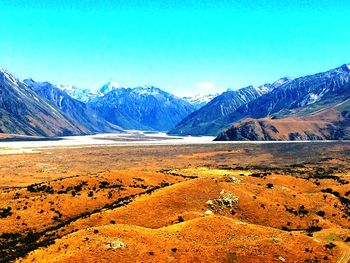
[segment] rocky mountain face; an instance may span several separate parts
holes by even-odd
[[[85,134],[89,132],[78,124],[73,122],[66,117],[62,111],[34,92],[24,83],[15,78],[13,75],[4,70],[0,70],[0,133],[6,133],[43,136],[55,136],[72,135]]]
[[[195,111],[185,118],[173,129],[168,134],[185,135],[217,135],[221,127],[217,127],[217,120],[218,120],[227,116],[239,108],[239,107],[248,103],[271,91],[274,87],[273,85],[268,84],[255,88],[251,86],[237,90],[229,90],[216,97],[203,107]],[[227,127],[228,125],[223,124],[223,127]]]
[[[91,109],[84,103],[72,98],[68,94],[49,82],[37,82],[31,79],[23,80],[30,88],[41,97],[45,99],[59,109],[64,113],[65,117],[78,126],[84,133],[113,132],[121,131],[121,128],[108,122]]]
[[[173,95],[163,91],[161,89],[151,86],[146,87],[126,88],[119,87],[111,90],[103,96],[97,96],[89,101],[88,106],[96,111],[100,115],[110,122],[115,124],[125,129],[157,130],[166,131],[174,127],[177,123],[194,110],[194,107],[186,101]]]
[[[350,123],[349,119],[350,79],[350,65],[344,65],[340,67],[326,72],[299,78],[280,86],[269,93],[239,108],[233,113],[226,117],[226,121],[234,123],[231,127],[218,136],[216,140],[313,140],[317,139],[322,140],[350,139],[349,132]]]

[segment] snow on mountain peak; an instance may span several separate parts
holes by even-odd
[[[0,68],[0,72],[6,80],[16,86],[18,86],[18,84],[19,80],[14,76],[6,70],[2,68]]]
[[[107,87],[112,88],[122,88],[123,86],[118,82],[113,81],[109,81],[106,85]]]
[[[349,64],[345,64],[344,66],[349,72],[350,70],[350,62]]]
[[[98,88],[97,93],[101,96],[102,94],[102,96],[108,93],[113,90],[118,89],[125,88],[119,83],[114,81],[110,81],[104,85],[99,89]]]
[[[214,94],[207,94],[205,95],[201,94],[197,94],[193,96],[184,97],[182,98],[196,108],[200,108],[205,105],[209,102],[214,98],[218,96],[220,94],[218,93]]]

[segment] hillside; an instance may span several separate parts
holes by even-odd
[[[207,104],[198,110],[194,112],[185,118],[173,129],[168,134],[181,135],[217,135],[218,131],[223,127],[227,127],[227,124],[220,124],[219,120],[224,118],[234,112],[240,107],[252,101],[269,92],[281,84],[289,81],[288,77],[271,84],[266,84],[255,88],[252,86],[247,87],[237,90],[229,90],[216,97]]]
[[[86,133],[111,132],[117,132],[122,130],[121,128],[108,122],[91,109],[84,103],[72,98],[68,94],[52,84],[48,82],[36,82],[30,79],[28,79],[23,81],[35,92],[40,96],[44,98],[57,107],[62,111],[69,120],[78,125],[80,129]]]
[[[44,99],[39,96],[24,83],[19,80],[5,70],[0,70],[0,132],[3,133],[42,136],[57,136],[70,135],[87,134],[89,132],[78,124],[73,122],[66,117],[62,111]]]
[[[95,147],[42,149],[40,153],[21,155],[0,155],[0,217],[0,259],[4,262],[163,262],[300,262],[347,262],[349,249],[349,176],[350,144],[346,142],[330,143],[221,144],[211,145],[197,145],[118,147],[99,146]]]
[[[284,141],[289,140],[293,141],[298,140],[350,140],[350,116],[349,111],[341,111],[334,109],[330,109],[305,117],[289,117],[278,119],[273,118],[253,119],[249,118],[234,124],[228,129],[217,136],[216,141],[230,140],[239,141],[243,140],[254,141]]]
[[[342,67],[323,73],[297,79],[293,81],[288,85],[279,88],[251,103],[238,109],[235,113],[227,117],[234,122],[231,127],[219,134],[216,140],[337,140],[350,139],[350,116],[349,118],[350,105],[349,101],[350,95],[350,71],[348,65],[343,65]]]

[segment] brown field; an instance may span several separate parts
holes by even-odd
[[[105,146],[47,149],[39,153],[25,154],[0,155],[0,262],[210,262],[350,262],[350,143],[344,142],[320,143],[307,143],[240,144],[129,146],[109,147]]]

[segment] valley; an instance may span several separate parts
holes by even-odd
[[[0,263],[305,263],[350,263],[350,80],[349,33],[350,1],[110,1],[95,1],[3,0],[0,6]]]
[[[38,152],[0,155],[0,258],[5,262],[169,262],[346,262],[349,258],[350,220],[349,166],[350,160],[350,142],[264,143],[209,143],[204,140],[200,143],[187,142],[177,144],[168,140],[159,143],[159,134],[142,134],[158,140],[156,145],[144,141],[136,147],[132,144],[103,145],[106,135],[99,135],[101,144],[35,148]],[[127,135],[134,138],[136,134]]]

